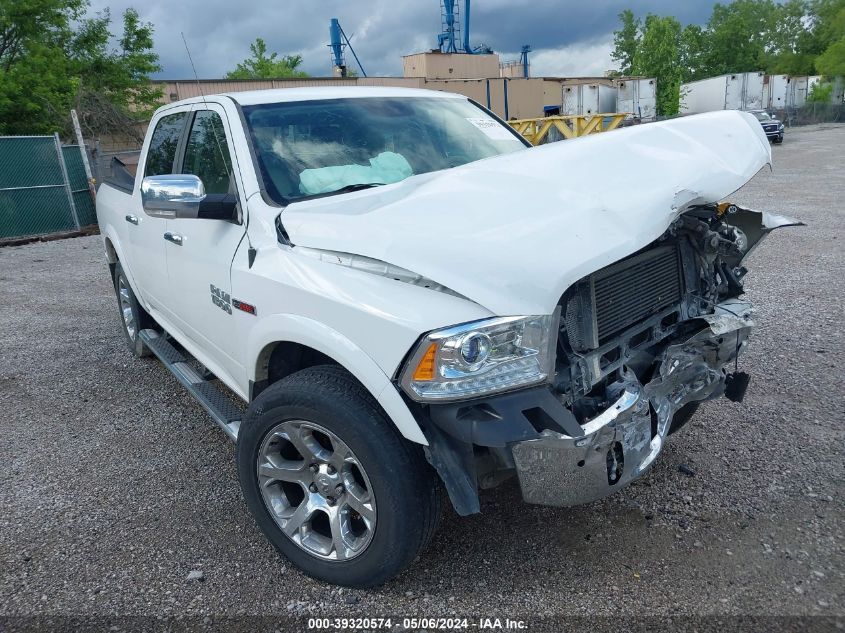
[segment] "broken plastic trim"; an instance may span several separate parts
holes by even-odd
[[[353,254],[305,247],[295,247],[298,253],[326,262],[377,275],[412,285],[451,295],[459,298],[466,299],[463,295],[455,292],[449,288],[409,270],[375,259]]]

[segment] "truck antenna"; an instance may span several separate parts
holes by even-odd
[[[198,90],[204,104],[208,109],[208,104],[202,88],[184,32],[180,31],[189,61],[194,75]],[[234,180],[233,170],[226,158],[226,154],[223,150],[221,143],[214,125],[212,123],[211,128],[217,147],[229,176],[230,182]],[[252,246],[248,231],[249,216],[245,216],[245,233],[249,245],[248,252],[248,260],[249,268],[251,268],[254,262],[257,253],[256,249]]]

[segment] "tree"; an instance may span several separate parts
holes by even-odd
[[[618,63],[622,74],[642,74],[658,78],[658,110],[663,114],[673,113],[676,81],[691,81],[723,74],[760,71],[773,74],[807,75],[817,73],[830,77],[845,75],[845,0],[736,0],[728,4],[715,4],[706,28],[690,24],[682,29],[674,18],[649,15],[643,25],[629,9],[619,14],[620,28],[614,32],[614,47],[612,58]]]
[[[640,20],[636,18],[631,10],[627,9],[618,15],[621,22],[621,28],[614,31],[614,49],[611,53],[611,58],[621,66],[619,72],[623,75],[631,75],[633,71],[633,63],[634,57],[639,45],[641,24]]]
[[[774,30],[778,27],[776,4],[771,0],[737,0],[727,5],[715,4],[707,27],[709,44],[704,70],[710,76],[731,73],[751,72],[765,69],[768,52]]]
[[[812,103],[830,103],[834,87],[832,83],[826,82],[817,82],[812,85],[806,98],[806,101]]]
[[[161,91],[152,88],[148,77],[161,69],[153,49],[153,28],[149,23],[142,23],[136,10],[130,8],[123,13],[123,32],[114,49],[109,47],[111,16],[108,9],[82,22],[71,43],[71,61],[79,81],[74,104],[80,115],[81,125],[88,135],[96,135],[121,132],[137,137],[139,132],[133,129],[133,121],[149,119],[160,102]]]
[[[66,48],[73,35],[72,24],[84,13],[84,0],[4,0],[0,5],[0,134],[29,134],[51,133],[57,129],[57,113],[66,112],[76,90],[75,82],[69,71]]]
[[[307,73],[297,70],[302,62],[302,57],[298,55],[286,55],[279,57],[276,51],[267,56],[267,47],[265,41],[259,37],[249,46],[252,56],[237,64],[236,69],[226,74],[226,79],[269,79],[303,77],[308,77]]]
[[[812,31],[806,27],[810,20],[808,3],[804,0],[789,0],[785,3],[776,5],[775,25],[767,35],[769,41],[766,64],[763,68],[766,72],[776,74],[808,75],[813,73],[814,58],[818,54]]]
[[[650,14],[646,18],[642,31],[640,44],[634,57],[633,70],[634,74],[657,78],[656,108],[658,115],[676,115],[679,109],[681,74],[681,24],[673,17],[668,16],[662,17]]]
[[[92,18],[86,18],[87,0],[4,0],[0,7],[0,134],[42,134],[67,129],[69,122],[69,109],[75,106],[89,134],[126,130],[135,120],[146,118],[161,95],[149,86],[149,75],[159,70],[158,57],[153,51],[152,26],[141,22],[136,11],[129,9],[123,14],[123,33],[114,49],[108,44],[112,39],[110,13],[106,11]]]
[[[829,46],[816,60],[815,65],[818,72],[828,77],[845,76],[845,36]]]
[[[815,60],[815,67],[816,71],[828,77],[841,76],[845,75],[845,0],[815,0],[811,10],[814,17],[814,32],[818,39],[820,54]]]
[[[706,74],[703,65],[707,52],[708,41],[706,32],[698,25],[687,25],[681,33],[680,42],[681,79],[685,82],[706,78]]]

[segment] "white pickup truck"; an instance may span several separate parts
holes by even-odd
[[[646,125],[533,148],[496,116],[466,97],[430,91],[378,88],[280,89],[209,96],[165,105],[153,116],[134,179],[119,170],[98,189],[97,213],[129,347],[137,357],[153,352],[237,444],[237,471],[247,503],[267,538],[294,564],[324,581],[359,587],[381,584],[409,564],[430,541],[437,525],[443,489],[460,516],[479,512],[479,491],[516,476],[525,502],[561,506],[587,503],[619,490],[642,475],[659,454],[668,435],[685,423],[700,401],[723,395],[741,400],[748,378],[734,369],[752,327],[752,307],[743,297],[744,258],[768,230],[795,222],[721,202],[771,161],[771,149],[756,118],[739,112],[721,112]]]

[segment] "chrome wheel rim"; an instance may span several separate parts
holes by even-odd
[[[119,304],[125,327],[130,338],[134,340],[136,331],[136,326],[134,314],[132,310],[130,292],[124,278],[121,275],[118,280],[118,292]]]
[[[265,505],[282,532],[301,549],[320,559],[335,561],[349,560],[364,552],[372,540],[376,525],[376,505],[369,478],[354,453],[337,435],[320,425],[302,420],[291,420],[275,425],[265,437],[259,449],[256,471],[260,491]]]

